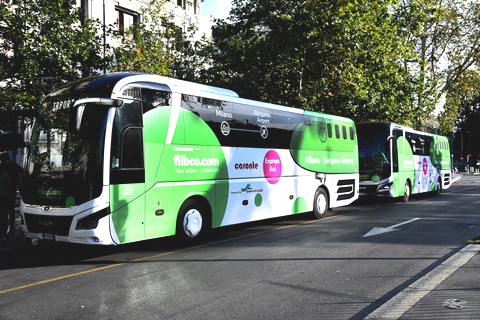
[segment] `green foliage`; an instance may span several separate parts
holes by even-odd
[[[101,39],[97,34],[98,23],[90,20],[82,23],[83,13],[75,9],[75,0],[23,0],[14,5],[7,1],[0,1],[0,38],[6,40],[2,42],[3,49],[9,55],[0,55],[0,81],[2,85],[0,92],[1,110],[8,110],[26,108],[34,108],[39,105],[44,95],[57,86],[65,82],[93,74],[95,69],[101,68],[102,59],[99,54],[102,44]]]
[[[454,153],[459,158],[463,156],[466,161],[466,154],[472,154],[471,159],[475,161],[480,153],[480,144],[474,143],[480,139],[480,77],[474,72],[467,72],[453,89],[459,91],[452,94],[452,98],[447,99],[447,104],[451,104],[451,107],[445,109],[440,118],[448,119],[448,117],[456,118],[455,126],[459,129],[454,146]],[[455,106],[455,112],[450,112]]]
[[[391,120],[403,123],[411,118],[412,102],[409,95],[413,85],[401,60],[413,57],[412,47],[393,13],[394,1],[321,1],[317,0],[303,1],[268,1],[264,0],[244,1],[236,0],[229,21],[218,21],[213,32],[214,43],[211,49],[212,67],[203,73],[204,80],[237,90],[242,96],[306,109],[352,117],[358,121],[369,120]]]
[[[141,23],[133,24],[124,34],[117,31],[114,36],[120,44],[113,49],[115,59],[109,67],[109,71],[118,71],[139,72],[183,78],[185,73],[191,72],[192,66],[194,59],[189,62],[188,58],[192,56],[197,50],[194,49],[194,43],[187,39],[195,30],[191,28],[184,32],[181,27],[173,23],[173,15],[168,14],[163,9],[166,0],[151,0],[149,6],[141,9],[143,20]]]
[[[175,39],[181,31],[173,24],[169,22],[169,17],[161,11],[164,1],[153,0],[149,8],[142,9],[144,20],[140,23],[131,25],[125,32],[116,32],[116,37],[119,45],[113,49],[115,58],[115,62],[108,68],[113,71],[143,72],[166,76],[170,75],[170,69],[174,59],[173,49]]]
[[[478,236],[468,241],[468,244],[478,244],[476,245],[480,244],[480,236]]]
[[[479,64],[480,62],[480,34],[477,29],[480,24],[480,5],[479,1],[449,0],[441,8],[442,18],[434,30],[437,32],[429,32],[434,35],[439,34],[439,36],[433,38],[436,49],[432,55],[436,61],[443,61],[444,66],[438,66],[438,73],[441,80],[439,90],[446,98],[445,108],[439,116],[438,119],[440,126],[440,130],[444,133],[452,132],[454,128],[456,119],[459,112],[464,106],[465,102],[480,95],[478,90],[480,82]]]
[[[451,132],[463,103],[477,95],[480,55],[480,2],[472,0],[233,0],[233,9],[228,20],[217,20],[213,30],[213,43],[190,40],[195,30],[174,26],[172,17],[162,9],[166,0],[152,0],[142,11],[142,22],[132,26],[122,35],[116,26],[108,26],[105,33],[119,45],[108,51],[107,62],[103,60],[102,24],[98,21],[85,20],[81,11],[75,9],[75,0],[23,0],[14,5],[7,1],[0,1],[0,38],[5,39],[2,45],[8,55],[0,55],[0,110],[31,108],[38,106],[43,95],[63,83],[94,74],[108,62],[108,71],[129,71],[150,73],[207,83],[236,90],[243,97],[300,108],[350,117],[356,121],[383,120],[409,125],[437,123],[443,133]],[[444,97],[445,107],[436,120],[432,112]]]
[[[458,103],[454,103],[463,74],[470,70],[478,55],[479,42],[478,23],[478,4],[474,1],[468,3],[468,9],[462,12],[462,0],[367,0],[363,1],[351,0],[233,0],[234,7],[227,21],[218,20],[213,31],[213,44],[201,52],[209,60],[208,66],[200,74],[200,80],[236,90],[241,96],[306,109],[352,117],[355,121],[384,120],[414,126],[432,122],[434,109],[439,104],[442,94],[448,94],[451,103],[446,105],[448,117],[439,118],[440,128],[445,132],[451,130],[454,124]],[[443,67],[446,60],[449,66]]]

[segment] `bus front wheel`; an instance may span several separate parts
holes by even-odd
[[[407,181],[405,185],[403,199],[402,199],[404,203],[408,202],[410,197],[411,191],[410,185],[408,181]]]
[[[321,187],[317,189],[317,190],[314,197],[314,205],[313,212],[314,216],[316,219],[320,219],[324,217],[328,210],[329,206],[329,198],[327,192]]]
[[[176,233],[179,238],[183,241],[187,243],[192,243],[200,240],[205,235],[207,227],[206,218],[207,213],[205,207],[200,203],[194,200],[189,199],[181,206],[177,220],[177,229]]]

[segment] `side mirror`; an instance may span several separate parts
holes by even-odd
[[[123,104],[123,100],[118,99],[98,98],[86,98],[84,99],[80,99],[74,102],[70,109],[69,128],[72,133],[78,134],[80,130],[82,121],[83,114],[87,103],[94,104],[116,108],[120,108]]]

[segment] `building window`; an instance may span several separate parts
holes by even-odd
[[[124,36],[130,26],[134,24],[139,23],[139,15],[137,12],[120,7],[116,6],[115,9],[117,11],[118,15],[118,23],[119,33]]]

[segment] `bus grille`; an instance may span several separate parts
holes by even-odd
[[[360,188],[360,193],[363,194],[376,194],[378,189],[378,185],[361,185]]]
[[[449,173],[445,173],[444,176],[444,185],[446,186],[450,185],[450,175]]]
[[[355,180],[353,179],[349,179],[345,180],[342,180],[338,181],[337,186],[338,187],[337,191],[338,197],[337,196],[337,201],[350,199],[354,197],[355,195]]]
[[[63,236],[68,236],[73,217],[69,216],[57,216],[35,215],[26,213],[25,216],[26,224],[29,232],[34,233],[45,233],[58,235]]]

